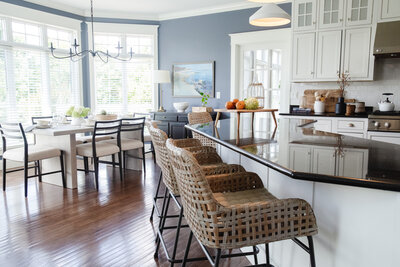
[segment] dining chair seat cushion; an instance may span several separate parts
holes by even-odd
[[[59,149],[46,147],[37,145],[30,145],[32,146],[28,146],[28,162],[46,159],[55,157],[59,157],[61,155],[61,151]],[[24,160],[24,148],[22,147],[20,148],[10,149],[5,151],[3,154],[3,158],[9,160],[23,162]]]
[[[79,141],[81,143],[79,144],[86,143],[91,143],[93,138],[93,136],[78,136],[80,137],[76,137],[77,143],[77,145]],[[96,138],[96,142],[105,141],[103,140],[108,140],[112,139],[112,137],[107,135],[103,135],[105,136],[97,136]]]
[[[119,152],[119,147],[116,145],[103,141],[101,142],[96,142],[96,155],[93,155],[93,152],[92,143],[82,144],[77,146],[77,155],[87,157],[92,157],[96,156],[97,157],[101,157],[115,154]]]
[[[126,151],[138,149],[143,147],[143,142],[140,141],[140,140],[124,138],[122,139],[121,140],[121,147],[122,151]],[[104,143],[108,143],[110,144],[117,145],[117,140],[113,139],[114,140],[108,140],[104,141]]]

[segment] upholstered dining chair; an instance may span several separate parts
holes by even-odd
[[[213,120],[209,112],[192,112],[188,114],[188,118],[189,124],[193,125],[194,124],[213,123]],[[197,133],[193,132],[192,131],[193,138],[200,140],[201,143],[205,146],[207,146],[216,147],[216,143],[210,139]]]
[[[162,179],[166,187],[158,232],[157,237],[157,245],[155,253],[155,257],[157,257],[160,244],[162,244],[165,253],[172,266],[176,263],[183,261],[175,259],[180,230],[182,226],[182,222],[183,214],[181,206],[178,200],[179,195],[175,178],[171,168],[169,157],[166,149],[165,142],[167,141],[167,137],[166,133],[159,129],[155,128],[150,123],[150,132],[156,152],[157,163],[160,165],[162,173]],[[196,139],[181,139],[175,141],[177,145],[191,151],[205,173],[214,175],[217,174],[239,172],[244,172],[244,170],[241,166],[224,164],[214,148],[202,146],[200,141]],[[176,229],[176,235],[172,255],[170,256],[163,238],[163,230],[172,228]],[[177,216],[168,214],[169,206],[171,198],[180,211],[177,227],[165,227],[166,219],[169,218],[174,218]],[[152,214],[156,205],[154,202]]]
[[[126,161],[128,157],[130,157],[142,160],[144,175],[146,172],[145,151],[144,148],[144,130],[145,118],[125,118],[120,120],[122,121],[121,128],[121,148],[123,156],[123,169],[127,168],[126,167]],[[129,152],[133,150],[140,150],[141,156],[130,155]],[[103,142],[114,144],[117,145],[117,140],[112,139]],[[136,135],[135,137],[132,135]]]
[[[247,185],[240,183],[234,183],[230,189],[214,187],[213,183],[208,180],[194,156],[187,151],[174,145],[172,140],[168,140],[166,144],[176,179],[182,203],[185,218],[191,230],[182,266],[185,266],[190,248],[191,240],[194,235],[213,266],[218,266],[223,250],[235,249],[264,244],[266,249],[267,266],[270,266],[269,250],[268,244],[276,241],[292,239],[310,254],[311,267],[315,267],[314,249],[312,236],[317,234],[317,225],[313,210],[305,200],[293,198],[289,199],[277,199],[263,187],[252,188],[246,191]],[[308,247],[298,239],[298,237],[307,237],[309,245]],[[207,249],[216,249],[216,256],[212,257]]]
[[[93,158],[94,162],[94,169],[96,190],[100,189],[99,188],[99,158],[109,156],[113,156],[118,155],[118,163],[120,174],[120,179],[123,180],[122,161],[121,138],[121,120],[114,120],[110,121],[95,121],[94,131],[92,137],[92,142],[84,144],[77,145],[76,150],[77,155],[84,157],[85,169],[80,171],[89,172],[88,162],[88,158]],[[116,144],[108,143],[104,141],[100,142],[96,142],[96,139],[101,136],[105,136],[116,139]]]
[[[61,173],[62,183],[65,189],[66,184],[64,168],[63,151],[55,148],[47,147],[36,145],[29,145],[26,136],[25,131],[21,123],[2,123],[0,126],[0,132],[2,137],[3,151],[3,191],[6,191],[6,174],[12,172],[24,170],[24,191],[25,197],[27,197],[28,191],[28,179],[31,178],[38,177],[40,182],[42,182],[42,176],[58,173]],[[41,172],[40,160],[54,158],[59,156],[60,164],[60,170],[44,173]],[[7,171],[7,160],[22,162],[24,167],[21,169]],[[7,149],[7,140],[11,140],[18,140],[23,142],[23,147]],[[34,175],[29,175],[28,172],[30,168],[35,168],[36,171]],[[29,162],[35,162],[34,167],[29,167]]]

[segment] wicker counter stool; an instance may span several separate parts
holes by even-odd
[[[188,114],[188,118],[189,124],[198,124],[210,122],[211,124],[213,121],[211,115],[207,112],[193,112]],[[193,138],[200,140],[203,145],[206,146],[216,147],[216,143],[210,139],[204,136],[194,132],[192,132]]]
[[[310,254],[311,267],[315,267],[315,261],[312,235],[317,234],[317,224],[312,208],[304,199],[277,199],[264,188],[260,188],[249,190],[241,190],[233,187],[228,191],[224,188],[213,188],[214,184],[209,182],[195,159],[188,151],[175,146],[169,139],[166,144],[173,167],[180,193],[185,217],[191,230],[183,264],[185,266],[193,234],[195,236],[210,262],[214,267],[219,265],[222,250],[233,249],[264,244],[266,249],[267,266],[270,266],[268,244],[275,241],[292,239]],[[308,237],[308,247],[296,238],[301,236]],[[215,257],[211,256],[207,248],[217,249]],[[217,185],[219,180],[214,179]],[[222,255],[226,257],[230,255]]]
[[[157,244],[156,250],[154,256],[158,258],[158,250],[160,245],[162,245],[165,253],[172,266],[176,263],[183,261],[175,259],[179,235],[181,227],[188,227],[182,225],[183,213],[180,202],[176,199],[179,195],[175,177],[172,170],[168,153],[165,144],[167,140],[167,136],[165,132],[153,127],[150,127],[150,133],[152,137],[153,144],[156,151],[156,156],[157,162],[160,166],[162,171],[162,179],[166,187],[162,209],[160,218],[160,222],[156,240]],[[244,172],[244,169],[239,165],[230,165],[223,163],[221,159],[216,152],[214,148],[201,146],[200,140],[192,139],[182,139],[180,140],[175,140],[177,144],[181,146],[188,151],[193,151],[194,157],[200,159],[198,163],[203,172],[207,174],[220,175],[227,173],[235,173]],[[170,256],[163,238],[163,231],[167,229],[176,229],[176,236],[172,254],[172,256]],[[180,211],[178,216],[168,214],[169,206],[171,198]],[[179,217],[177,226],[165,226],[167,218],[175,218]]]

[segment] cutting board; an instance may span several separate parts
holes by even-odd
[[[325,101],[325,112],[327,113],[331,113],[335,112],[335,106],[338,101],[338,99],[340,96],[340,91],[339,89],[335,90],[317,89],[311,90],[312,89],[308,90],[305,90],[304,92],[302,104],[304,104],[299,107],[308,108],[314,110],[315,94],[315,92],[318,92],[318,94],[326,95],[329,91],[329,95],[328,97]],[[346,104],[347,103],[354,103],[357,101],[354,99],[345,99]]]

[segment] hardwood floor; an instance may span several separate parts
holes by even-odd
[[[155,191],[160,170],[153,163],[152,159],[148,159],[146,163],[147,167],[147,176],[143,177],[141,172],[133,171],[127,171],[123,183],[119,178],[118,169],[101,165],[99,192],[95,191],[93,174],[85,175],[79,172],[79,186],[77,190],[70,190],[44,183],[39,183],[37,179],[29,179],[28,198],[24,199],[23,186],[23,176],[22,172],[7,175],[7,188],[0,200],[0,266],[156,266],[170,266],[161,248],[158,260],[153,259],[155,247],[155,230],[158,225],[158,219],[155,215],[153,225],[149,220],[152,207],[152,197]],[[220,266],[244,266],[250,264],[245,257],[230,259],[223,259]],[[182,258],[188,237],[188,229],[183,229],[181,233],[180,242],[178,249],[178,258]],[[172,248],[176,232],[170,230],[165,234],[166,244]],[[194,240],[190,256],[203,257],[204,255]],[[208,261],[187,264],[189,266],[209,266]]]

